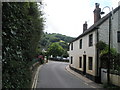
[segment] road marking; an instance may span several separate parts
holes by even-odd
[[[41,64],[38,68],[36,73],[34,79],[32,86],[32,90],[34,90],[36,88],[38,79],[38,75],[39,71],[42,66]]]

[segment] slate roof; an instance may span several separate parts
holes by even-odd
[[[95,30],[97,30],[98,26],[100,25],[110,17],[111,17],[111,12],[109,13],[98,21],[85,31],[83,32],[85,33],[83,33],[73,40],[71,43],[75,41],[89,33]],[[113,14],[114,13],[120,9],[120,4],[118,7],[113,10]]]

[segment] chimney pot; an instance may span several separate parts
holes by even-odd
[[[100,3],[99,5],[99,3],[95,3],[95,7],[98,8],[99,8]]]

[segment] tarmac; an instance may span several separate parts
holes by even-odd
[[[68,70],[68,73],[70,73],[75,76],[79,78],[87,85],[89,85],[94,88],[103,88],[102,85],[102,84],[95,83],[95,82],[91,80],[80,74],[70,69],[69,65],[68,64],[65,68],[67,72]],[[32,88],[31,90],[34,90],[36,87],[38,78],[38,74],[40,69],[43,65],[40,65],[38,68],[33,81]]]

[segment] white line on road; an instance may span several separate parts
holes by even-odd
[[[41,64],[38,68],[36,73],[34,79],[32,86],[32,90],[34,90],[35,89],[37,84],[38,76],[39,71],[42,66]]]

